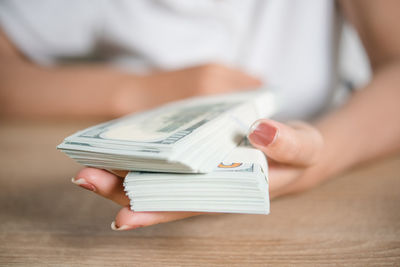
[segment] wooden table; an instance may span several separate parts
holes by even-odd
[[[327,265],[376,266],[400,266],[400,157],[394,157],[355,170],[304,194],[282,198],[271,202],[271,215],[225,215],[203,216],[126,232],[115,232],[110,229],[110,224],[118,210],[118,206],[70,183],[70,179],[80,167],[54,148],[67,135],[90,124],[81,122],[0,121],[0,266],[60,266],[83,265],[106,266],[183,266],[200,265],[213,266],[217,265],[238,266],[258,265],[313,266]]]

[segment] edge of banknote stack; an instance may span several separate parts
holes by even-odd
[[[257,149],[241,146],[236,148],[217,166],[213,172],[205,174],[162,173],[164,174],[149,172],[130,172],[126,177],[124,181],[124,189],[130,200],[130,209],[136,211],[185,211],[206,212],[264,214],[268,214],[270,210],[269,201],[269,187],[267,175],[268,171],[268,167],[264,154]]]

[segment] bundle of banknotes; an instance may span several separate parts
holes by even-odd
[[[130,199],[130,205],[132,210],[137,211],[185,211],[208,212],[240,213],[263,214],[269,214],[269,198],[267,174],[267,163],[265,157],[262,152],[256,149],[248,147],[236,147],[212,172],[205,174],[201,174],[163,173],[163,174],[151,172],[130,172],[125,179],[124,186],[127,195]]]
[[[259,163],[251,162],[254,153],[260,155],[255,149],[236,148],[246,135],[251,124],[257,119],[270,116],[275,110],[275,102],[272,94],[264,89],[250,92],[204,97],[198,97],[170,103],[155,109],[130,115],[82,130],[68,137],[57,147],[79,163],[88,166],[111,170],[131,170],[125,180],[125,189],[131,201],[133,211],[170,211],[174,210],[228,212],[264,213],[267,211],[265,199],[259,195],[268,196],[268,186],[260,186],[260,177],[267,181],[266,161],[260,163],[260,156],[257,157]],[[242,157],[235,159],[238,154],[233,151],[241,151]],[[227,165],[226,159],[235,161]],[[231,166],[230,168],[220,166]]]

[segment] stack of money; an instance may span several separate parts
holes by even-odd
[[[156,109],[141,113],[127,116],[86,129],[66,138],[58,147],[69,156],[83,165],[106,169],[186,173],[209,173],[233,150],[247,133],[249,127],[258,118],[270,116],[274,110],[274,102],[271,94],[267,91],[256,91],[247,93],[194,98],[169,104]]]
[[[263,153],[253,148],[243,147],[239,147],[234,149],[222,163],[217,166],[213,172],[205,174],[152,173],[148,172],[130,172],[125,179],[124,186],[127,195],[130,199],[131,210],[138,211],[185,211],[208,212],[267,214],[269,214],[269,201],[267,171],[267,164]]]
[[[270,116],[274,111],[274,100],[272,94],[264,90],[250,92],[208,97],[199,97],[171,103],[150,111],[133,114],[80,131],[65,139],[58,147],[69,156],[83,165],[112,170],[131,170],[125,179],[124,187],[131,201],[131,209],[137,211],[193,211],[214,212],[269,213],[269,204],[266,160],[260,151],[246,147],[237,148],[240,141],[244,139],[251,124],[257,119]]]

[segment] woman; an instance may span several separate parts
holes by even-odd
[[[14,1],[1,2],[0,18],[3,31],[0,41],[1,68],[0,73],[1,110],[4,115],[25,116],[115,116],[155,106],[168,101],[191,96],[245,90],[271,84],[278,88],[277,93],[282,101],[280,119],[298,120],[286,123],[265,119],[255,122],[249,133],[250,142],[265,153],[270,160],[270,195],[274,197],[305,190],[355,165],[400,151],[400,109],[398,104],[400,97],[400,37],[399,20],[400,1],[346,0],[336,2],[327,0],[313,1],[211,1],[193,2],[173,0],[145,1],[101,1],[94,6],[90,1],[42,1]],[[341,14],[355,26],[367,52],[373,72],[372,80],[361,90],[357,90],[346,104],[334,111],[326,112],[325,107],[329,105],[336,79],[335,66],[336,31]],[[198,213],[172,212],[131,212],[128,207],[129,202],[123,191],[122,172],[115,174],[92,168],[84,168],[73,178],[75,183],[123,206],[112,225],[114,230],[125,230],[189,217]],[[323,114],[318,120],[309,123],[302,121]],[[89,58],[91,63],[82,63]]]

